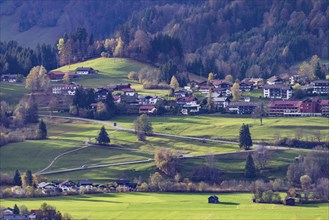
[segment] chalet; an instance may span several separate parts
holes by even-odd
[[[78,182],[78,186],[82,186],[85,187],[90,186],[88,187],[93,186],[93,180],[81,180]]]
[[[213,80],[212,83],[215,88],[231,89],[229,88],[231,88],[233,84],[231,82],[224,80]]]
[[[219,202],[219,198],[215,195],[213,195],[208,198],[208,203],[213,204],[218,204]]]
[[[80,86],[74,83],[69,83],[71,84],[55,84],[51,89],[53,94],[64,95],[75,95],[75,93],[76,89]]]
[[[212,100],[215,106],[215,108],[226,108],[230,102],[230,99],[227,97],[214,97],[213,95]]]
[[[322,115],[325,116],[329,116],[329,100],[321,100],[320,105],[320,110]]]
[[[51,71],[47,73],[48,76],[51,81],[56,81],[54,82],[62,81],[65,74],[67,73],[69,74],[69,78],[72,79],[77,78],[78,76],[75,72],[71,72],[55,71]]]
[[[207,81],[203,81],[199,82],[201,81],[191,80],[188,84],[188,85],[190,88],[191,89],[197,89],[201,86],[207,85]]]
[[[137,98],[140,105],[154,105],[158,102],[159,98],[158,96],[152,96],[138,95],[138,97]]]
[[[253,83],[253,86],[257,88],[260,88],[264,86],[265,84],[264,80],[265,81],[263,78],[251,78],[250,77],[249,82]]]
[[[189,91],[184,89],[184,90],[175,91],[174,93],[174,97],[176,98],[185,97],[191,96],[192,93]]]
[[[95,89],[95,97],[96,101],[100,101],[105,100],[108,94],[109,94],[109,90],[105,88],[99,88]]]
[[[1,81],[5,82],[16,83],[18,80],[18,76],[15,74],[3,74],[5,75],[1,75]]]
[[[132,183],[128,180],[127,180],[121,179],[123,180],[117,180],[116,182],[117,186],[118,186],[127,190],[135,190],[137,187],[137,183]]]
[[[212,92],[214,93],[212,94],[218,94],[216,95],[229,97],[233,94],[232,93],[230,89],[220,88],[214,88]]]
[[[292,96],[292,88],[288,86],[280,85],[265,85],[263,89],[264,97],[267,98],[282,99],[287,100],[291,98]]]
[[[153,105],[143,105],[139,107],[139,114],[155,114],[156,110],[157,110],[155,106]]]
[[[3,215],[12,215],[14,211],[14,209],[7,207],[8,208],[4,208],[2,211]]]
[[[192,103],[187,103],[182,106],[181,113],[185,115],[192,114],[190,113],[195,113],[199,112],[201,108],[200,104],[199,104],[195,102],[190,102]]]
[[[193,96],[189,96],[191,97],[184,97],[178,98],[176,99],[176,103],[181,106],[188,104],[195,103],[199,100],[195,97]]]
[[[79,75],[84,75],[93,74],[97,73],[97,71],[90,67],[78,67],[75,71],[76,74]]]
[[[53,183],[59,187],[62,191],[66,191],[77,188],[77,184],[70,180],[59,180],[57,181],[53,181]]]
[[[210,86],[207,85],[203,86],[199,86],[199,91],[203,94],[208,94],[209,93],[209,89],[214,89],[214,86]]]
[[[128,105],[139,105],[138,98],[137,100],[137,95],[132,96],[128,95],[121,95],[120,100],[121,98],[120,103],[124,103]]]
[[[116,84],[115,88],[116,86],[116,90],[129,89],[131,88],[131,84],[129,83],[119,83],[121,84]]]
[[[249,92],[253,90],[253,83],[251,82],[242,82],[239,84],[240,90],[241,91]]]
[[[289,197],[285,199],[285,205],[290,206],[294,206],[295,204],[295,198],[293,197]]]
[[[258,105],[258,103],[254,102],[232,102],[228,104],[227,109],[228,112],[238,114],[252,114],[255,110]]]
[[[300,113],[300,107],[302,103],[302,101],[271,101],[268,105],[268,115],[271,116],[280,116],[291,115],[289,116],[299,115]]]
[[[281,77],[275,76],[273,76],[268,79],[267,80],[267,84],[270,85],[282,85],[283,83],[283,79],[279,78]]]
[[[58,186],[53,183],[42,182],[38,184],[37,187],[37,188],[42,189],[51,190],[55,190],[57,187]]]
[[[123,95],[129,96],[133,96],[137,95],[137,93],[135,89],[131,88],[124,88],[119,91],[121,91],[125,94]]]
[[[27,215],[11,214],[9,215],[4,215],[3,218],[0,219],[7,220],[30,220],[29,216]]]
[[[325,95],[329,94],[329,81],[327,80],[319,80],[311,82],[311,86],[313,87],[313,94],[324,95]]]

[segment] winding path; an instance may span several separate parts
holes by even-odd
[[[55,162],[57,160],[61,157],[74,152],[84,149],[93,145],[86,141],[82,147],[73,150],[67,151],[55,157],[47,167],[37,172],[37,174],[42,174],[42,175],[68,172],[106,167],[124,165],[133,164],[146,163],[155,160],[150,158],[143,160],[132,161],[115,163],[96,165],[83,167],[79,167],[67,169],[52,171],[47,171]],[[111,133],[119,131],[125,131],[134,132],[134,129],[123,127],[108,121],[102,121],[90,119],[74,117],[59,116],[39,115],[42,117],[58,118],[74,120],[78,120],[96,123],[112,126],[117,129]],[[184,139],[195,140],[203,142],[205,141],[210,142],[222,143],[231,144],[238,144],[238,142],[234,141],[219,140],[202,138],[186,136],[177,135],[161,133],[153,133],[153,135],[167,137],[180,138]],[[248,150],[250,151],[245,151],[227,152],[215,154],[191,155],[182,155],[179,159],[199,157],[203,157],[213,155],[226,155],[246,153],[252,152],[255,150]],[[287,150],[292,149],[296,150],[296,148],[283,147],[279,146],[264,146],[270,150]],[[119,149],[125,150],[136,151],[140,151],[139,149],[121,148]],[[312,149],[301,149],[299,150],[312,151]],[[258,144],[254,144],[255,148],[256,147],[262,146]]]

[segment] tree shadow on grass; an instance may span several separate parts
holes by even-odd
[[[240,205],[240,203],[230,202],[221,202],[217,203],[217,205]]]

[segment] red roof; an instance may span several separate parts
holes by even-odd
[[[214,80],[213,79],[212,84],[217,85],[224,84],[222,83],[230,84],[231,86],[232,83],[228,81],[224,80]]]
[[[214,86],[200,86],[200,89],[209,89],[214,88]]]
[[[329,105],[329,100],[321,100],[320,106],[321,105]]]
[[[121,89],[121,91],[126,92],[135,92],[135,89],[131,88],[123,88],[125,89]]]
[[[268,106],[271,107],[286,106],[295,107],[299,107],[302,103],[302,101],[282,101],[276,100],[278,101],[271,101]]]
[[[113,98],[116,102],[117,101],[120,99],[120,95],[114,95]]]

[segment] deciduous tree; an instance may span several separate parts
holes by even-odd
[[[235,82],[231,88],[232,95],[233,97],[233,101],[239,101],[241,96],[239,84],[239,82]]]
[[[176,90],[177,89],[179,88],[179,84],[175,76],[172,76],[170,83],[170,87]]]
[[[163,148],[159,148],[157,149],[156,150],[154,156],[155,163],[158,169],[170,176],[173,177],[176,175],[177,171],[177,157],[176,153],[175,153]]]
[[[48,88],[50,80],[48,76],[46,75],[47,71],[43,66],[37,66],[32,68],[26,79],[26,88],[30,89],[32,92],[38,90],[45,90]]]
[[[150,117],[145,114],[143,114],[137,118],[134,122],[134,126],[135,130],[136,133],[141,132],[142,132],[147,135],[149,135],[153,133],[152,123],[151,122],[149,118]]]

